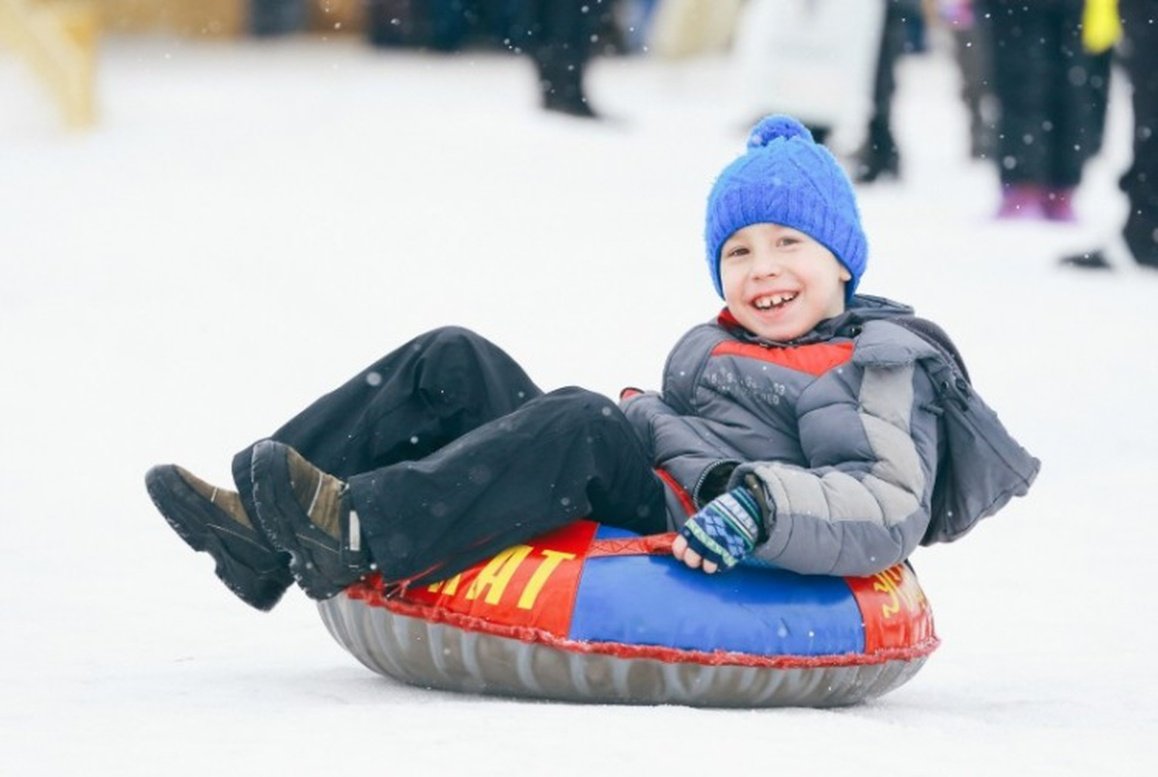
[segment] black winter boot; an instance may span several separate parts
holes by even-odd
[[[368,555],[362,547],[362,538],[357,514],[351,509],[346,483],[312,465],[292,447],[270,440],[257,443],[252,456],[253,495],[261,527],[276,547],[290,554],[289,570],[309,597],[320,600],[334,596],[372,570]]]
[[[584,61],[571,56],[564,56],[565,52],[559,46],[545,46],[535,54],[543,106],[546,110],[579,118],[595,119],[599,117],[588,103],[583,87]]]
[[[154,466],[146,475],[146,486],[151,499],[168,523],[188,545],[197,551],[207,552],[216,560],[216,574],[231,591],[249,605],[264,611],[271,609],[293,582],[286,555],[278,552],[254,525],[244,508],[237,493],[212,486],[177,465]]]
[[[899,153],[896,145],[890,139],[878,142],[868,141],[856,154],[855,168],[853,178],[856,183],[869,184],[886,177],[896,179],[900,177],[900,166]]]

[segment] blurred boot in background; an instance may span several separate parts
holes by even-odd
[[[1045,217],[1043,202],[1044,189],[1037,184],[1020,182],[1003,184],[1001,201],[996,216],[1000,219],[1041,219]]]

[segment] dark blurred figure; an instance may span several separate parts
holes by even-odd
[[[249,0],[249,31],[256,37],[267,37],[284,35],[302,32],[306,27],[308,16],[308,7],[307,0]]]
[[[922,12],[907,13],[904,18],[904,52],[921,54],[927,53],[929,49],[927,20]],[[918,7],[923,4],[917,2]]]
[[[370,41],[376,46],[429,48],[441,51],[456,51],[468,41],[500,46],[516,53],[526,53],[535,63],[543,108],[587,119],[595,117],[584,92],[583,77],[600,30],[610,22],[611,0],[367,0],[367,28]]]
[[[446,52],[457,50],[462,46],[474,20],[473,0],[366,0],[367,22],[367,32],[370,42],[377,46],[426,48]]]
[[[511,38],[512,44],[530,55],[536,65],[542,104],[545,109],[583,118],[596,118],[595,114],[588,102],[583,86],[584,75],[603,16],[610,11],[610,0],[519,0]]]
[[[907,49],[911,21],[922,13],[920,0],[885,0],[886,11],[873,88],[873,110],[869,123],[866,141],[856,155],[854,178],[858,183],[871,183],[884,176],[899,178],[900,166],[899,150],[891,131],[891,108],[896,86],[895,70],[897,61]]]
[[[976,4],[988,11],[993,37],[994,87],[1001,109],[997,162],[1003,193],[998,218],[1043,218],[1055,221],[1073,221],[1072,195],[1081,178],[1083,164],[1100,146],[1105,108],[1109,61],[1106,54],[1098,58],[1084,50],[1081,40],[1082,0],[985,0]]]
[[[1132,86],[1132,99],[1134,120],[1133,157],[1131,166],[1121,178],[1120,185],[1128,197],[1129,213],[1119,241],[1113,241],[1105,247],[1062,259],[1063,265],[1092,269],[1107,269],[1133,261],[1143,267],[1158,271],[1158,0],[1121,0],[1119,8],[1123,26],[1122,63]]]
[[[991,32],[985,14],[976,14],[971,0],[939,0],[938,8],[941,18],[953,36],[955,57],[961,76],[961,96],[969,116],[970,142],[970,156],[974,159],[991,159],[996,154],[998,110],[992,88],[992,53]]]

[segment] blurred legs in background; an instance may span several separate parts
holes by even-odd
[[[971,4],[962,0],[942,0],[941,7],[942,18],[951,30],[954,41],[954,54],[961,76],[961,96],[969,116],[970,140],[970,156],[974,159],[992,159],[996,151],[998,110],[992,88],[992,50],[991,31],[985,15],[975,13]]]
[[[1155,25],[1158,14],[1158,0],[1126,0],[1122,6],[1127,47],[1124,61],[1133,89],[1134,132],[1132,165],[1122,178],[1121,185],[1129,198],[1130,209],[1123,235],[1132,254],[1139,263],[1158,268],[1158,30]]]
[[[459,50],[466,46],[501,48],[530,57],[535,65],[540,100],[544,109],[584,118],[593,118],[596,114],[589,105],[583,86],[583,77],[602,25],[610,20],[611,0],[422,0],[366,0],[367,34],[372,44],[383,47],[426,48],[447,52]],[[294,0],[253,0],[273,5]]]
[[[1158,33],[1154,21],[1158,16],[1158,0],[1123,0],[1120,5],[1123,27],[1122,63],[1132,87],[1133,125],[1133,161],[1119,182],[1129,201],[1129,213],[1120,237],[1101,248],[1061,259],[1063,265],[1094,269],[1108,269],[1116,265],[1133,262],[1148,268],[1158,269]]]
[[[859,183],[870,183],[883,176],[899,177],[899,151],[891,130],[891,105],[896,86],[895,70],[897,62],[905,50],[907,35],[907,17],[921,14],[920,3],[913,0],[885,0],[886,12],[873,89],[873,111],[869,121],[867,137],[864,144],[857,153],[854,178]]]
[[[583,79],[601,14],[608,9],[605,0],[523,0],[516,20],[513,43],[531,56],[536,66],[542,105],[547,110],[584,118],[595,118],[596,114],[590,106],[583,88]]]
[[[1018,0],[987,0],[993,33],[994,88],[1001,110],[997,163],[1003,193],[998,218],[1044,218],[1056,221],[1073,221],[1072,196],[1081,178],[1083,164],[1100,146],[1109,60],[1086,53],[1080,37],[1083,0],[1050,0],[1029,4]]]

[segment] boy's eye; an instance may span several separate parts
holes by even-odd
[[[780,246],[791,246],[799,243],[800,239],[795,236],[787,235],[782,237],[776,242]]]
[[[748,253],[748,249],[743,246],[735,246],[725,251],[725,257],[736,257],[745,255]]]

